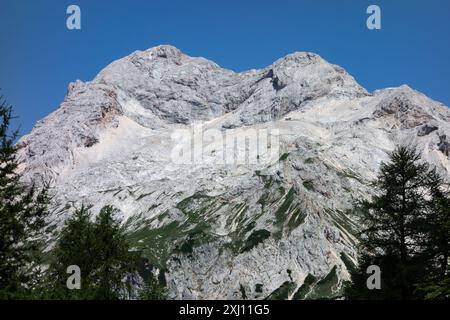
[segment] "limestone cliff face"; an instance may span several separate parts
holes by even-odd
[[[108,203],[119,209],[134,246],[145,254],[155,269],[164,273],[171,297],[200,299],[237,298],[309,298],[338,296],[343,281],[348,279],[347,267],[355,261],[355,232],[358,227],[351,211],[353,200],[369,196],[368,182],[375,177],[380,164],[395,146],[402,143],[417,143],[425,159],[447,175],[450,168],[447,137],[450,132],[450,112],[447,107],[405,86],[369,93],[342,69],[311,53],[295,53],[278,60],[266,68],[238,73],[223,69],[207,59],[190,57],[171,46],[160,46],[144,51],[138,51],[109,65],[90,82],[70,84],[66,98],[58,109],[37,124],[30,134],[22,138],[20,157],[25,178],[51,180],[55,200],[52,221],[58,228],[74,209],[74,204],[91,203],[96,211]],[[226,157],[237,152],[249,152],[243,161],[224,161]],[[224,152],[224,142],[236,140],[231,151]],[[189,155],[181,160],[176,150],[184,150]],[[200,132],[200,148],[193,147],[197,141]],[[258,143],[253,145],[255,133]]]

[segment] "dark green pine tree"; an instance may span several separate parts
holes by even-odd
[[[96,284],[96,299],[117,299],[124,296],[130,289],[124,280],[126,276],[137,272],[138,253],[130,251],[130,247],[126,239],[126,235],[124,231],[120,226],[120,222],[114,219],[114,209],[110,206],[106,206],[100,212],[96,219],[94,229],[95,235],[94,250],[97,255],[97,266],[92,276],[99,280]]]
[[[114,218],[114,209],[107,205],[100,212],[93,223],[89,208],[83,207],[75,212],[74,216],[67,220],[58,240],[54,253],[54,260],[49,269],[50,288],[48,298],[79,299],[117,299],[126,298],[130,291],[125,278],[129,275],[136,273],[138,254],[131,251],[124,231],[120,226],[120,222]],[[77,265],[81,271],[81,289],[68,289],[66,283],[69,276],[66,272],[69,265]]]
[[[32,184],[28,186],[21,181],[21,176],[17,172],[18,167],[17,152],[19,147],[15,143],[18,131],[11,132],[9,127],[12,117],[12,108],[6,104],[2,97],[0,97],[0,299],[29,299],[35,297],[35,289],[38,285],[42,274],[40,266],[42,245],[41,239],[45,236],[46,228],[47,205],[49,201],[47,185],[40,190]]]
[[[401,146],[390,154],[390,162],[381,164],[379,176],[374,183],[375,193],[371,200],[360,202],[356,210],[360,212],[361,222],[364,228],[360,234],[360,250],[359,267],[351,273],[353,284],[346,289],[346,296],[350,299],[411,299],[416,298],[416,285],[428,276],[428,267],[426,235],[429,230],[424,229],[424,223],[429,204],[429,198],[430,190],[439,188],[440,181],[434,169],[430,169],[429,165],[420,161],[420,155],[414,148]],[[369,290],[366,285],[367,276],[366,271],[369,265],[379,265],[382,274],[381,290]]]
[[[46,292],[46,298],[81,299],[92,299],[95,294],[94,282],[91,278],[95,265],[96,258],[94,248],[95,235],[94,234],[94,226],[91,220],[91,215],[87,207],[83,206],[77,210],[72,217],[65,221],[65,225],[61,231],[57,242],[56,247],[53,251],[53,261],[50,266],[48,273],[48,283]],[[82,272],[81,283],[81,290],[69,290],[66,284],[68,276],[67,267],[71,265],[75,265],[79,267]]]
[[[428,276],[421,281],[418,285],[418,293],[423,293],[426,299],[450,299],[450,265],[449,261],[450,255],[450,186],[438,174],[434,178],[436,181],[430,193],[429,206],[424,220],[422,224],[422,241],[426,249],[423,257],[429,261],[428,268]]]

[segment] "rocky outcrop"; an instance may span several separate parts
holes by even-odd
[[[417,135],[420,136],[425,136],[429,134],[434,131],[438,130],[439,128],[437,126],[425,124],[418,130]]]
[[[449,156],[450,144],[447,140],[447,136],[445,134],[439,136],[439,140],[438,147],[440,151],[448,157]]]

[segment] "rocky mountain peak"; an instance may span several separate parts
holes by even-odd
[[[189,57],[173,46],[160,46],[137,52],[109,64],[91,81],[70,83],[67,95],[59,108],[37,124],[31,133],[21,139],[20,158],[25,179],[51,180],[54,199],[52,221],[58,229],[74,210],[74,204],[91,203],[95,212],[105,205],[112,205],[120,210],[134,247],[145,254],[156,273],[164,274],[172,298],[243,298],[263,298],[288,289],[290,299],[297,293],[300,298],[337,297],[355,259],[356,232],[358,228],[350,213],[354,200],[370,196],[369,181],[374,178],[382,162],[396,145],[407,143],[416,144],[424,158],[446,175],[450,172],[449,150],[450,112],[447,107],[406,86],[380,90],[370,94],[340,67],[329,63],[316,54],[301,52],[291,54],[262,69],[235,73],[203,58]],[[196,148],[192,130],[198,127],[213,134],[202,140],[197,152],[201,156],[184,162],[176,161],[176,150]],[[223,147],[228,141],[234,141],[230,152],[253,151],[257,163],[242,162],[224,163]],[[309,287],[302,297],[305,278]],[[256,145],[251,136],[260,137]]]
[[[148,53],[157,57],[169,59],[178,59],[182,56],[182,52],[177,48],[171,45],[160,45],[146,50],[145,52]]]

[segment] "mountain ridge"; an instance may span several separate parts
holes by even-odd
[[[235,73],[203,58],[191,58],[174,47],[165,45],[135,52],[108,65],[90,82],[75,81],[69,85],[67,95],[59,108],[37,124],[30,134],[19,140],[21,167],[25,179],[51,180],[54,195],[52,222],[59,229],[76,204],[93,203],[95,213],[104,205],[110,204],[118,208],[135,248],[144,252],[156,273],[164,274],[172,298],[208,299],[249,298],[310,298],[339,296],[343,281],[348,280],[348,265],[356,262],[357,225],[351,212],[353,201],[370,196],[369,181],[375,177],[381,161],[387,161],[387,153],[400,144],[416,144],[424,159],[447,176],[450,168],[447,137],[450,132],[450,112],[447,107],[406,86],[367,92],[341,67],[330,64],[315,54],[298,52],[279,59],[265,68]],[[252,138],[253,133],[259,137],[263,134],[271,148],[257,149],[255,162],[226,162],[221,137],[239,140],[242,136]],[[173,150],[178,149],[190,151],[196,140],[196,130],[210,134],[207,139],[200,138],[201,150],[180,162]],[[244,142],[236,151],[249,149],[251,156],[252,147]]]

